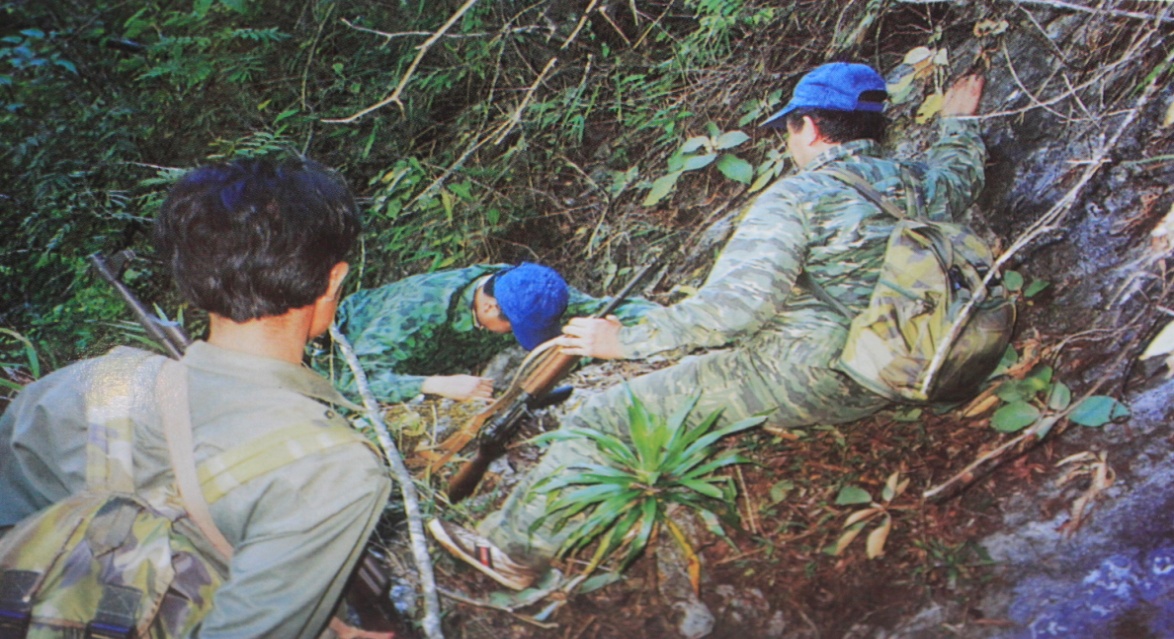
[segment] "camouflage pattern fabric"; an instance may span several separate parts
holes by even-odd
[[[372,392],[384,402],[402,402],[419,395],[426,376],[476,372],[496,354],[518,343],[511,334],[497,334],[475,327],[472,309],[473,296],[480,278],[510,266],[499,264],[474,266],[413,276],[378,288],[359,291],[347,297],[340,306],[336,320],[339,328],[351,343],[368,378]],[[353,376],[345,365],[335,365],[343,359],[318,356],[313,359],[314,368],[337,380],[336,385],[346,392],[355,392]],[[590,315],[607,305],[609,298],[594,298],[570,286],[570,298],[564,318]],[[631,323],[656,304],[633,298],[618,307],[615,313],[623,323]]]
[[[147,388],[158,369],[144,351],[100,360],[87,393],[87,415],[90,425],[87,448],[86,489],[21,522],[0,541],[0,618],[21,612],[29,615],[28,637],[58,637],[69,628],[84,628],[90,623],[133,629],[137,637],[190,637],[212,608],[213,596],[227,578],[227,563],[187,518],[174,484],[159,485],[135,495],[133,458],[134,430],[131,418],[131,394],[109,392],[109,387]],[[274,431],[272,438],[254,439],[199,463],[197,473],[208,504],[213,504],[235,488],[293,462],[334,447],[352,445],[356,439],[350,429],[332,429],[305,422]]]
[[[993,266],[994,256],[985,242],[964,225],[907,218],[900,220],[889,239],[879,278],[866,311],[852,318],[846,344],[835,365],[868,389],[893,400],[919,402],[962,401],[972,396],[1002,358],[1014,329],[1015,307],[1000,278],[993,278],[988,286],[983,279]],[[838,175],[900,218],[903,214],[851,174]],[[824,293],[817,282],[804,281],[822,298]],[[955,323],[964,327],[954,336]]]
[[[303,366],[228,350],[198,340],[189,347],[182,361],[188,372],[195,459],[215,523],[235,549],[228,577],[214,593],[210,611],[194,634],[203,637],[273,637],[313,639],[322,632],[389,496],[391,483],[381,459],[339,412],[338,406],[353,407],[328,381]],[[86,490],[90,451],[117,457],[131,449],[134,495],[165,515],[178,509],[153,381],[164,358],[153,354],[139,376],[105,375],[112,362],[141,359],[144,352],[119,347],[108,354],[62,368],[27,386],[0,416],[0,530]],[[122,501],[111,512],[121,513],[120,521],[133,520],[137,507]],[[122,424],[133,424],[133,447],[119,443]],[[198,547],[209,545],[194,534],[187,539]],[[185,560],[181,551],[175,556],[182,566]]]
[[[982,189],[985,150],[976,120],[947,118],[924,164],[878,158],[878,145],[868,140],[851,141],[824,152],[800,172],[777,181],[751,204],[711,271],[706,283],[694,296],[672,306],[648,311],[640,322],[619,332],[624,354],[628,359],[698,348],[731,347],[728,351],[686,358],[674,366],[631,380],[632,391],[652,410],[667,414],[697,393],[701,398],[691,420],[698,420],[721,408],[723,424],[757,414],[765,414],[767,425],[782,428],[851,422],[889,406],[889,400],[865,389],[832,367],[846,340],[848,319],[795,283],[800,272],[806,271],[854,314],[863,311],[877,282],[888,239],[897,222],[840,180],[819,170],[834,165],[856,173],[912,215],[919,210],[932,219],[947,221],[961,217]],[[548,530],[527,531],[544,509],[546,497],[528,490],[537,479],[595,454],[588,442],[555,443],[512,492],[501,510],[483,520],[478,530],[514,556],[550,557],[560,540]],[[621,386],[589,398],[563,420],[563,427],[590,427],[624,435],[627,398]]]
[[[86,489],[21,522],[0,541],[0,606],[8,619],[17,612],[28,616],[28,637],[50,639],[97,623],[106,629],[125,628],[142,637],[189,637],[211,609],[213,596],[228,576],[226,561],[211,550],[192,541],[203,536],[180,520],[185,513],[174,490],[155,489],[149,497],[134,494],[133,437],[130,394],[105,392],[105,386],[150,387],[149,376],[158,369],[143,351],[132,357],[108,358],[100,362],[87,392],[87,416],[91,424],[87,446]]]

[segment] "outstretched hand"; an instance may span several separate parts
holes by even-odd
[[[964,76],[957,80],[950,88],[945,95],[941,111],[941,115],[945,117],[956,116],[967,116],[976,115],[986,80],[980,75],[975,74]]]
[[[619,339],[619,332],[622,326],[617,317],[613,315],[604,318],[573,318],[564,328],[562,337],[557,338],[556,342],[564,353],[603,359],[615,359],[623,357]]]
[[[421,388],[423,393],[437,395],[460,401],[467,401],[475,399],[491,399],[493,392],[493,379],[469,375],[452,375],[450,376],[431,376],[426,378]]]

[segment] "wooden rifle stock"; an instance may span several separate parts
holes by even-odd
[[[515,382],[499,399],[473,418],[460,433],[477,433],[478,449],[473,458],[463,464],[450,481],[447,495],[450,503],[457,503],[473,493],[492,461],[504,453],[507,445],[520,427],[521,419],[530,409],[541,403],[546,396],[571,370],[580,358],[562,352],[558,347],[550,347],[534,356],[532,367],[519,384]],[[606,318],[624,301],[655,265],[655,261],[644,266],[605,307],[591,317]],[[467,440],[452,448],[442,459],[447,460],[450,455],[463,446]]]

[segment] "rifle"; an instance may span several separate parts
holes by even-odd
[[[523,364],[510,387],[494,402],[470,421],[454,438],[458,438],[463,433],[477,433],[478,447],[474,457],[465,462],[450,481],[447,494],[450,503],[457,503],[472,494],[487,470],[490,463],[504,453],[508,444],[519,430],[522,418],[532,410],[553,403],[550,396],[564,392],[553,387],[572,370],[579,357],[563,353],[558,347],[548,347],[530,355]],[[611,314],[654,267],[657,262],[653,261],[642,268],[606,306],[591,317],[601,318]],[[465,441],[456,446],[449,448],[450,453],[464,446]]]
[[[409,630],[389,598],[390,581],[388,561],[381,551],[369,543],[345,588],[343,596],[359,617],[363,628],[375,631],[392,631],[399,637],[410,637]],[[173,359],[180,359],[192,341],[177,322],[165,319],[148,310],[139,298],[121,281],[121,275],[126,266],[136,256],[130,249],[121,251],[109,260],[100,253],[90,254],[89,260],[97,273],[117,291],[151,338],[157,341]]]

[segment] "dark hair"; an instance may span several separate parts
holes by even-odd
[[[887,122],[883,114],[878,112],[854,111],[842,111],[808,108],[800,108],[786,115],[786,123],[789,128],[801,129],[804,116],[811,117],[823,137],[830,143],[842,143],[860,139],[870,139],[880,142],[884,139]]]
[[[328,290],[330,268],[345,258],[361,228],[354,199],[342,179],[309,160],[275,161],[248,159],[198,168],[188,173],[171,189],[155,224],[154,235],[159,256],[168,264],[183,295],[195,306],[238,322],[275,315],[309,305]]]

